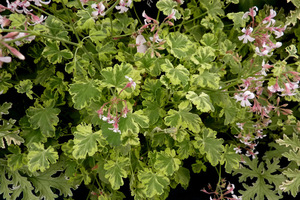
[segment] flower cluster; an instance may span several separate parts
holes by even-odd
[[[109,130],[112,130],[113,132],[120,133],[121,135],[121,131],[119,129],[119,121],[121,117],[122,117],[126,118],[129,111],[128,109],[126,100],[123,100],[116,97],[113,97],[111,101],[104,103],[101,107],[97,112],[100,119],[108,123],[113,125],[113,128],[109,128]],[[119,96],[123,90],[124,91],[127,88],[131,88],[131,86],[134,90],[136,86],[136,84],[131,77],[125,76],[129,81],[124,88],[120,91]],[[121,102],[122,106],[124,103],[124,105],[121,111],[118,110],[118,106]],[[104,108],[108,105],[107,114],[105,117],[104,113]]]
[[[142,15],[145,19],[144,18],[144,23],[145,23],[140,29],[137,36],[135,36],[136,40],[136,42],[137,52],[144,53],[149,49],[151,50],[151,57],[158,56],[156,57],[161,57],[160,53],[156,50],[164,50],[164,47],[161,46],[166,42],[164,40],[159,38],[159,32],[161,28],[160,25],[165,24],[172,26],[175,24],[169,20],[173,19],[176,20],[175,13],[176,15],[176,11],[177,10],[173,9],[170,15],[165,18],[161,24],[156,20],[155,19],[148,16],[144,10],[142,14]],[[155,32],[153,36],[154,37],[149,37],[150,41],[148,43],[142,33],[146,28],[150,28],[150,32]]]
[[[120,0],[119,5],[119,6],[114,7],[118,10],[120,10],[119,14],[120,13],[123,13],[128,11],[128,6],[129,8],[132,2],[132,0]]]
[[[275,38],[277,39],[283,35],[286,28],[286,26],[283,27],[279,26],[275,27],[276,20],[273,18],[276,16],[276,12],[272,9],[270,10],[270,14],[262,20],[262,22],[258,24],[255,23],[255,19],[256,13],[258,10],[257,6],[250,8],[248,12],[246,12],[243,16],[244,19],[249,17],[250,16],[252,19],[251,23],[250,23],[248,28],[243,28],[242,31],[245,35],[238,36],[239,40],[243,40],[243,43],[253,42],[254,40],[255,50],[256,54],[260,56],[270,56],[273,54],[272,50],[278,48],[282,46],[282,42],[274,42],[270,39],[272,33],[276,36]]]
[[[210,195],[210,200],[242,200],[242,197],[234,194],[235,185],[230,183],[230,181],[227,185],[225,179],[221,179],[220,183],[218,183],[218,186],[217,186],[215,191],[213,191],[212,187],[209,183],[208,185],[208,189],[213,192],[210,192],[205,189],[202,189],[201,191],[207,194],[213,194],[214,197],[211,197]]]
[[[30,42],[35,39],[35,36],[29,35],[28,33],[18,32],[11,32],[3,36],[0,33],[0,69],[4,63],[10,63],[13,59],[7,54],[11,53],[23,61],[26,57],[15,48],[8,44],[10,40],[14,40],[15,44],[19,46],[23,44],[23,42]],[[13,2],[6,0],[7,6],[0,4],[0,12],[7,10],[14,13],[24,14],[27,18],[26,22],[24,25],[27,31],[27,25],[32,26],[43,23],[43,22],[47,17],[41,15],[40,17],[32,13],[34,11],[28,8],[33,1],[36,6],[41,6],[44,4],[49,4],[52,0],[47,1],[37,0],[25,0],[23,1],[17,0]],[[2,29],[9,26],[12,21],[5,16],[0,15],[0,24]]]

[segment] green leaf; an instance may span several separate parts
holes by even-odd
[[[235,151],[233,146],[231,145],[226,144],[224,149],[224,153],[222,155],[222,161],[225,162],[225,172],[231,174],[234,169],[238,169],[240,165],[241,157],[241,155],[237,154]]]
[[[166,76],[170,79],[171,83],[175,85],[179,85],[181,84],[184,86],[188,83],[189,79],[189,71],[182,65],[181,64],[174,68],[171,62],[167,59],[165,60],[166,64],[161,65],[162,70],[165,72],[166,72]]]
[[[180,159],[185,159],[189,157],[192,153],[192,148],[193,150],[191,142],[189,139],[185,139],[181,142],[177,144],[179,145],[175,145],[179,147],[178,148],[177,152]],[[179,131],[181,131],[180,129]]]
[[[13,143],[16,145],[22,145],[20,144],[24,142],[24,139],[18,135],[19,131],[14,128],[16,120],[11,119],[7,120],[4,120],[2,121],[2,125],[0,125],[0,148],[5,148],[5,144],[8,146],[12,144]],[[6,143],[4,141],[5,139]]]
[[[279,145],[283,145],[287,147],[291,147],[295,152],[300,150],[300,142],[299,138],[296,133],[293,133],[293,135],[292,139],[288,137],[288,136],[284,134],[283,137],[283,139],[277,139],[276,141]]]
[[[223,140],[221,139],[217,139],[216,136],[217,132],[212,130],[213,129],[206,128],[202,130],[200,135],[195,137],[194,147],[200,150],[201,153],[206,155],[206,157],[211,164],[212,166],[216,166],[218,163],[222,161],[222,152],[224,151]]]
[[[101,131],[93,132],[91,124],[85,125],[87,124],[81,124],[76,127],[76,131],[74,133],[74,143],[72,155],[73,155],[75,159],[82,159],[86,158],[87,154],[92,157],[98,150],[97,141],[100,145],[103,140],[101,136]]]
[[[86,82],[78,81],[74,82],[76,83],[70,84],[70,86],[69,91],[72,96],[72,99],[74,103],[74,108],[80,110],[90,104],[92,100],[95,101],[99,99],[101,94],[101,93],[96,82],[94,80],[90,80]]]
[[[172,53],[175,57],[180,59],[191,55],[194,53],[193,47],[193,43],[189,40],[187,36],[178,32],[173,32],[169,34],[166,41],[167,41],[167,43],[171,49],[170,48],[171,55]]]
[[[225,125],[227,125],[233,123],[235,121],[238,111],[239,111],[238,108],[237,108],[233,106],[224,106],[224,107],[219,114],[219,117],[221,117],[225,114],[224,126]]]
[[[179,165],[181,164],[180,160],[177,158],[175,158],[176,154],[174,149],[170,150],[169,148],[166,148],[165,151],[158,152],[156,158],[154,165],[155,168],[163,173],[167,176],[169,176],[173,175],[173,173],[179,169]]]
[[[279,186],[281,190],[285,191],[283,192],[289,192],[287,193],[292,194],[293,197],[296,197],[300,190],[300,170],[296,169],[295,170],[291,170],[289,167],[287,170],[283,171],[283,174],[289,178],[290,179],[286,180]]]
[[[29,108],[26,113],[29,118],[29,121],[32,126],[32,128],[36,129],[40,128],[42,134],[48,137],[49,137],[53,136],[55,131],[55,127],[59,121],[59,118],[56,116],[60,113],[60,109],[51,107],[45,107],[45,108],[40,105],[37,106],[39,107],[29,107]]]
[[[67,40],[69,39],[67,35],[68,35],[68,32],[64,30],[64,27],[62,21],[61,21],[57,18],[51,15],[49,15],[45,21],[45,26],[49,29],[49,33],[53,36],[57,37],[61,39]]]
[[[111,67],[106,68],[100,72],[104,76],[103,85],[109,87],[109,88],[114,87],[118,89],[119,91],[124,88],[129,81],[128,80],[128,79],[124,77],[129,75],[129,73],[133,70],[132,65],[125,63],[127,64],[122,63],[121,65],[115,64],[113,68]],[[131,78],[133,78],[132,76]]]
[[[28,179],[26,175],[24,176],[20,175],[19,171],[12,171],[7,168],[4,168],[0,167],[1,173],[2,171],[1,175],[2,175],[10,177],[11,182],[10,183],[14,186],[13,189],[9,188],[11,193],[13,193],[6,199],[10,199],[15,200],[20,198],[17,197],[22,197],[22,199],[38,200],[39,198],[33,194],[33,189],[34,189],[31,183]],[[1,188],[3,184],[2,180],[0,186],[0,191],[2,191]]]
[[[295,45],[291,45],[285,48],[285,49],[288,53],[290,57],[293,57],[298,58],[297,51],[297,49]]]
[[[78,28],[85,29],[91,29],[95,27],[95,21],[91,15],[89,11],[85,10],[77,10],[79,11],[75,14],[80,18],[77,23],[78,23]]]
[[[196,52],[191,59],[196,65],[199,65],[199,69],[197,69],[201,72],[203,72],[204,69],[210,69],[212,66],[211,62],[212,63],[215,59],[216,55],[215,57],[214,51],[211,47],[207,46],[203,47],[202,46],[198,48]]]
[[[9,112],[8,110],[12,107],[12,103],[10,103],[4,102],[0,107],[0,120],[2,117],[2,115],[6,115],[10,113]]]
[[[254,178],[255,183],[249,186],[243,183],[245,190],[238,191],[243,195],[243,200],[260,199],[265,199],[265,196],[267,199],[278,200],[282,198],[281,193],[279,189],[279,185],[284,181],[284,176],[281,174],[273,174],[278,172],[280,168],[279,164],[278,166],[279,160],[275,158],[272,164],[267,158],[266,162],[266,166],[261,162],[258,167],[258,159],[251,160],[247,157],[244,157],[245,163],[244,165],[247,166],[239,169],[234,170],[234,174],[242,174],[239,178],[239,182],[247,181],[249,184],[249,178],[253,180]]]
[[[235,13],[228,13],[227,16],[230,20],[231,19],[234,23],[234,27],[235,29],[239,29],[239,28],[247,26],[246,25],[247,20],[248,22],[248,18],[245,19],[243,18],[244,12],[237,12]]]
[[[121,136],[119,132],[114,132],[114,131],[110,129],[113,128],[112,124],[110,124],[106,122],[104,122],[101,126],[102,133],[107,142],[112,146],[118,146],[120,145],[122,141],[121,140]],[[123,130],[123,125],[121,125],[122,126],[122,130],[120,127],[119,128],[121,131],[121,135]],[[119,122],[119,126],[121,121],[123,124],[122,117],[120,121]]]
[[[69,59],[73,58],[73,55],[71,51],[67,49],[61,50],[60,49],[58,43],[59,42],[47,42],[45,47],[42,53],[43,56],[47,58],[49,62],[53,64],[60,63],[62,62],[62,58]]]
[[[298,9],[300,6],[300,0],[287,0],[287,4],[288,3],[291,1]]]
[[[220,79],[219,75],[215,73],[211,73],[206,70],[204,72],[198,75],[194,75],[193,78],[194,78],[193,83],[200,86],[200,87],[205,88],[205,87],[213,89],[219,89],[219,83]]]
[[[294,27],[297,23],[297,22],[300,18],[300,8],[296,8],[296,10],[292,10],[290,11],[290,15],[285,19],[287,19],[285,24],[288,25],[292,24]]]
[[[151,171],[139,171],[138,174],[138,178],[142,183],[143,187],[144,186],[142,190],[146,195],[146,197],[151,198],[155,196],[155,195],[159,195],[163,194],[164,190],[169,184],[170,182],[168,178],[163,175],[162,175],[159,173],[155,173]]]
[[[66,178],[64,174],[62,172],[58,177],[58,172],[63,170],[62,165],[64,163],[58,163],[56,164],[51,166],[49,169],[42,173],[40,173],[35,176],[30,177],[29,179],[35,188],[35,191],[38,192],[40,198],[43,198],[49,200],[54,200],[58,198],[58,192],[52,190],[55,189],[59,191],[61,196],[64,195],[65,197],[72,196],[71,185],[71,184]]]
[[[190,173],[189,169],[182,167],[180,167],[178,171],[175,172],[175,181],[181,184],[181,186],[185,189],[187,189],[189,185],[190,177]]]
[[[196,163],[192,164],[192,169],[194,173],[200,173],[201,171],[206,172],[206,167],[202,161],[198,160],[196,160]]]
[[[173,8],[177,6],[177,3],[175,1],[169,0],[159,0],[156,4],[157,8],[161,11],[162,11],[164,15],[168,16],[172,13],[173,9]],[[181,15],[178,11],[174,9],[175,11],[175,15],[176,19],[180,19]]]
[[[23,28],[27,22],[26,23],[26,19],[25,15],[16,13],[11,14],[9,16],[9,20],[11,20],[10,28],[11,27],[16,28],[21,27]]]
[[[208,15],[212,17],[213,18],[218,18],[218,16],[224,16],[225,14],[224,10],[223,10],[221,1],[219,0],[208,0],[206,1],[201,1],[201,4],[207,9]]]
[[[199,96],[194,92],[193,91],[189,91],[186,96],[187,99],[191,101],[195,106],[196,104],[197,109],[201,111],[202,112],[207,112],[211,111],[214,112],[214,106],[213,106],[209,96],[206,94],[207,93],[201,92]]]
[[[12,154],[10,154],[6,157],[8,157],[7,161],[8,165],[11,169],[11,170],[15,171],[20,168],[25,164],[27,164],[25,157],[21,152],[21,148],[20,150],[19,146],[9,146],[8,148],[11,153],[12,151]]]
[[[208,46],[214,49],[218,47],[217,43],[218,41],[218,39],[216,35],[211,33],[205,33],[202,37],[200,41],[204,46]]]
[[[34,172],[38,170],[39,170],[42,172],[43,172],[50,167],[50,163],[52,164],[56,163],[56,162],[58,158],[58,154],[54,149],[54,148],[50,146],[46,149],[44,149],[44,145],[40,143],[32,143],[29,148],[29,152],[27,156],[28,160],[28,167],[30,171]]]
[[[10,75],[12,74],[10,74],[5,71],[1,71],[0,74],[0,94],[5,94],[8,90],[10,88],[13,86],[12,84],[7,81],[10,81],[12,76]]]
[[[20,81],[18,85],[15,85],[15,87],[17,90],[17,92],[23,94],[21,93],[26,93],[27,96],[31,99],[33,99],[33,95],[32,97],[33,91],[31,90],[33,86],[33,82],[32,84],[31,80],[27,79],[28,80],[24,80]]]
[[[202,122],[200,118],[197,114],[192,114],[194,113],[188,112],[190,111],[192,107],[189,103],[190,102],[185,101],[180,104],[181,105],[181,109],[180,107],[178,112],[172,109],[168,111],[168,116],[163,120],[165,120],[165,124],[168,126],[180,128],[180,127],[184,129],[187,128],[192,131],[196,133],[198,133],[200,130],[200,125]]]
[[[117,157],[119,158],[115,161],[111,160],[108,160],[106,164],[104,164],[104,169],[107,170],[105,176],[109,181],[112,187],[112,189],[116,190],[120,189],[120,185],[121,187],[124,183],[122,179],[127,177],[127,171],[129,170],[125,169],[129,166],[129,159],[124,157]]]
[[[144,107],[147,107],[143,110],[146,116],[147,116],[149,120],[149,124],[152,125],[156,123],[159,119],[160,118],[160,114],[163,110],[161,109],[159,104],[156,102],[146,101],[144,101],[142,102]]]

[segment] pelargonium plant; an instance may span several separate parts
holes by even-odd
[[[300,95],[299,91],[300,71],[299,55],[297,51],[300,47],[300,28],[298,24],[300,5],[297,0],[287,0],[286,7],[252,5],[248,10],[239,10],[239,0],[164,0],[141,2],[132,0],[5,0],[0,5],[0,168],[0,199],[44,199],[51,200],[61,197],[67,199],[167,199],[169,194],[181,187],[188,190],[190,181],[195,174],[206,174],[210,168],[215,171],[216,180],[196,180],[199,186],[193,195],[215,200],[235,200],[295,198],[300,190],[300,137]],[[76,195],[77,188],[86,190],[85,197]]]

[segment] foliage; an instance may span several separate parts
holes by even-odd
[[[214,167],[219,178],[215,188],[206,182],[208,189],[201,190],[215,200],[227,199],[281,199],[286,196],[295,198],[300,191],[300,142],[299,138],[300,128],[300,95],[299,90],[300,72],[299,51],[300,45],[300,28],[298,22],[300,18],[299,0],[287,0],[290,6],[285,9],[267,5],[259,7],[251,6],[248,11],[237,9],[251,4],[242,0],[211,0],[207,1],[187,0],[160,0],[152,6],[159,11],[156,17],[152,9],[139,12],[140,0],[54,0],[50,1],[28,0],[8,1],[0,5],[0,168],[0,199],[55,199],[61,196],[72,200],[73,192],[79,185],[88,187],[90,199],[125,199],[122,188],[128,187],[134,199],[166,199],[170,191],[179,185],[187,189],[193,173],[204,173]],[[235,184],[231,176],[238,176]],[[234,192],[234,184],[241,186]]]

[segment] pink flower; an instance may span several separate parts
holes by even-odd
[[[154,37],[150,37],[149,39],[154,42],[158,43],[162,41],[163,41],[163,39],[159,39],[159,37],[157,31],[154,35]]]
[[[111,130],[116,133],[120,133],[121,135],[121,130],[120,132],[118,122],[116,119],[115,122],[113,124],[113,128],[109,128],[107,129]]]
[[[147,42],[146,41],[143,35],[138,35],[136,39],[137,52],[144,53],[145,53],[148,48],[146,45],[143,44]]]
[[[128,84],[124,87],[126,88],[133,87],[135,90],[136,84],[133,80],[133,79],[127,76],[124,77],[126,78],[131,82],[127,83]]]
[[[243,107],[247,106],[251,106],[252,105],[249,101],[249,99],[253,99],[255,96],[252,92],[248,91],[245,91],[247,92],[237,94],[233,97],[237,100],[235,101],[241,101],[241,106]]]
[[[265,24],[269,22],[270,23],[266,26],[269,27],[272,23],[272,25],[275,24],[275,20],[273,19],[276,15],[276,10],[275,12],[272,8],[270,11],[270,15],[263,20],[262,23]]]
[[[242,32],[246,34],[243,35],[238,37],[240,39],[238,40],[243,40],[243,43],[247,43],[248,41],[252,42],[256,39],[250,36],[251,32],[252,34],[253,29],[251,26],[249,29],[247,29],[243,28],[242,31]]]
[[[256,11],[258,11],[258,8],[255,6],[251,8],[250,7],[249,11],[245,12],[245,13],[242,18],[243,19],[247,18],[249,15],[253,18],[256,16]]]
[[[10,63],[12,59],[10,59],[12,58],[8,56],[4,56],[2,55],[2,51],[0,48],[0,68],[1,68],[3,63]]]
[[[12,47],[7,44],[3,42],[0,42],[9,49],[11,53],[18,57],[19,59],[24,60],[25,59],[24,55],[19,52],[18,50],[13,47]]]
[[[30,2],[28,1],[23,1],[21,2],[18,0],[14,2],[14,4],[15,2],[17,6],[14,10],[19,13],[23,13],[24,12],[26,14],[30,13],[32,10],[29,10],[26,8],[30,6]],[[21,9],[18,9],[19,6]]]
[[[32,24],[28,22],[29,25],[33,25],[40,24],[48,17],[45,17],[42,15],[39,17],[31,13],[29,13],[31,16],[31,21],[34,23]]]
[[[285,90],[282,88],[281,89],[278,83],[278,79],[277,79],[275,84],[271,86],[269,86],[267,87],[270,92],[272,93],[281,92]]]
[[[120,13],[123,13],[128,11],[128,6],[129,8],[132,2],[132,0],[120,0],[119,5],[119,6],[114,7],[118,10],[120,10],[119,14]]]
[[[105,7],[102,2],[101,2],[97,4],[93,4],[90,6],[94,9],[95,9],[97,10],[92,12],[92,16],[95,18],[99,15],[104,16],[105,14],[104,9],[105,11]]]
[[[7,19],[7,18],[0,15],[0,22],[1,28],[3,28],[9,25],[11,21],[12,20]]]
[[[274,31],[273,29],[275,36],[276,34],[276,38],[278,38],[284,35],[284,33],[283,33],[285,30],[287,26],[286,24],[282,29],[279,25],[279,27],[274,27]]]
[[[262,48],[256,47],[255,50],[256,54],[260,56],[268,56],[268,57],[272,55],[273,53],[271,52],[273,48],[268,46],[264,43],[262,46]]]
[[[44,4],[48,5],[51,1],[52,0],[47,1],[37,0],[29,0],[34,2],[36,6],[42,6],[42,4]]]

